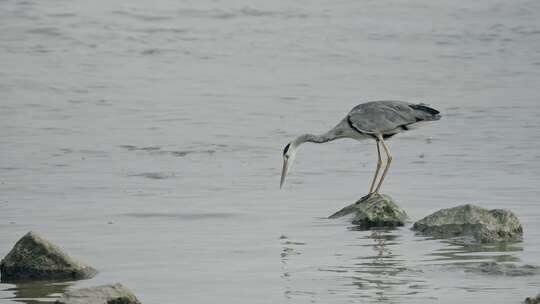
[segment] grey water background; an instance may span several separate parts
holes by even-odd
[[[23,234],[34,229],[101,272],[91,280],[52,284],[0,284],[0,303],[51,301],[67,287],[83,287],[120,281],[132,289],[144,303],[457,303],[516,303],[540,290],[540,277],[492,275],[466,271],[465,263],[492,261],[540,265],[540,108],[538,92],[540,81],[540,1],[390,1],[297,1],[127,1],[1,0],[0,13],[0,256],[4,256]],[[441,110],[444,119],[429,126],[397,136],[389,142],[395,161],[382,191],[398,201],[414,221],[438,209],[472,202],[488,208],[511,208],[521,219],[525,232],[523,242],[493,246],[462,246],[414,235],[407,227],[376,232],[356,230],[345,221],[324,218],[366,193],[376,163],[374,142],[337,141],[326,145],[303,145],[284,189],[278,190],[282,148],[290,139],[304,132],[322,133],[336,124],[356,103],[380,99],[396,99],[423,102]]]

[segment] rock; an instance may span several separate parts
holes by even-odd
[[[515,276],[527,276],[536,275],[540,274],[540,268],[536,266],[530,265],[518,265],[511,263],[485,262],[480,263],[470,263],[465,266],[465,270],[468,272],[490,275]]]
[[[456,238],[471,239],[476,242],[484,243],[520,240],[524,231],[517,217],[510,210],[497,209],[489,210],[469,204],[440,210],[414,223],[412,229],[421,233],[432,236],[436,238]]]
[[[29,232],[19,240],[8,254],[0,263],[1,282],[12,282],[34,280],[56,279],[60,280],[64,279],[69,280],[91,278],[98,272],[95,269],[71,258],[64,253],[59,247],[46,240],[35,232]]]
[[[407,218],[407,214],[388,196],[374,193],[365,196],[353,204],[346,207],[335,213],[328,218],[332,219],[337,218],[353,213],[355,214],[352,223],[363,228],[378,227],[390,227],[403,226]]]
[[[526,304],[540,304],[540,295],[539,293],[536,297],[530,298],[532,297],[527,297],[524,302]]]
[[[88,288],[74,289],[66,292],[54,303],[59,304],[140,304],[139,300],[136,297],[130,290],[121,284],[118,283],[110,285],[105,285]]]

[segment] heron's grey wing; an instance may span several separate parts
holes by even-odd
[[[398,101],[376,101],[358,105],[349,112],[348,116],[348,120],[351,126],[359,132],[371,134],[384,134],[396,129],[416,122],[415,114],[409,103]]]

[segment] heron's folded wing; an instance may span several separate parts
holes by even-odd
[[[407,103],[401,102],[392,102],[372,102],[359,105],[352,109],[348,116],[349,122],[353,128],[363,133],[378,134],[382,134],[396,129],[416,122],[414,111]]]

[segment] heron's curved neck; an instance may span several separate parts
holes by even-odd
[[[308,134],[304,134],[300,136],[295,139],[295,145],[298,146],[303,143],[307,142],[318,143],[323,143],[331,141],[338,138],[337,137],[334,133],[335,132],[328,132],[320,135]]]

